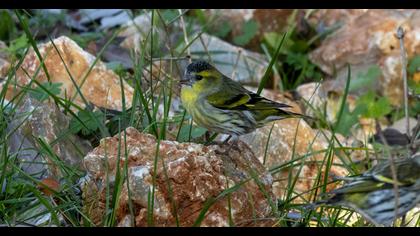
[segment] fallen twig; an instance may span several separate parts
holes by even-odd
[[[407,62],[406,53],[404,45],[404,31],[403,29],[400,25],[397,30],[397,34],[396,35],[400,42],[400,47],[402,66],[402,75],[403,79],[404,95],[404,104],[406,123],[406,132],[410,140],[411,135],[410,128],[409,120],[408,107],[408,94],[407,73]]]

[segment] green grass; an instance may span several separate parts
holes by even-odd
[[[78,180],[85,176],[85,172],[68,165],[59,158],[53,147],[57,142],[75,134],[82,138],[90,141],[95,146],[100,139],[118,134],[121,138],[118,144],[118,164],[123,157],[125,161],[118,167],[114,182],[106,175],[106,192],[105,213],[98,226],[117,226],[117,207],[120,203],[123,186],[130,190],[128,164],[128,156],[125,127],[131,126],[142,132],[154,135],[157,141],[153,166],[153,174],[157,171],[160,164],[163,168],[165,180],[172,212],[177,226],[182,224],[174,198],[174,190],[168,175],[165,160],[159,156],[160,142],[169,138],[168,127],[175,131],[171,134],[174,140],[185,142],[211,143],[218,134],[212,134],[209,140],[205,140],[205,130],[194,125],[190,115],[183,110],[172,116],[170,111],[177,93],[174,89],[183,73],[176,62],[186,58],[190,45],[198,40],[204,32],[210,33],[215,20],[205,18],[200,10],[192,14],[185,9],[181,14],[177,11],[151,10],[151,31],[145,36],[144,41],[139,42],[140,48],[138,52],[131,51],[133,66],[132,70],[120,75],[120,82],[125,81],[135,88],[131,108],[127,107],[124,92],[121,85],[122,111],[109,120],[107,111],[99,112],[83,108],[73,102],[76,95],[80,96],[85,106],[89,106],[89,102],[83,95],[80,87],[65,64],[65,68],[77,91],[69,101],[58,96],[59,85],[41,83],[33,79],[42,71],[51,79],[37,45],[41,41],[33,32],[28,23],[28,19],[37,20],[30,12],[17,10],[12,13],[17,16],[16,31],[20,28],[26,39],[23,44],[10,51],[16,59],[16,64],[9,71],[0,95],[0,225],[17,225],[50,214],[51,224],[63,226],[95,226],[93,220],[84,212],[82,199],[78,187]],[[205,202],[192,226],[200,226],[205,218],[208,211],[217,201],[228,200],[229,225],[234,227],[237,223],[232,216],[231,195],[249,181],[253,181],[267,200],[278,226],[350,226],[350,218],[356,215],[353,210],[334,207],[324,207],[317,210],[308,210],[304,206],[316,200],[326,192],[326,187],[329,183],[328,172],[333,166],[333,156],[337,156],[351,175],[362,173],[352,161],[348,153],[355,150],[366,150],[367,155],[371,150],[366,147],[360,148],[346,147],[338,141],[337,133],[354,124],[347,120],[346,100],[350,87],[351,70],[349,66],[347,82],[341,102],[337,120],[333,123],[327,120],[325,111],[310,106],[309,101],[305,102],[317,116],[312,128],[322,128],[332,132],[325,150],[312,150],[315,139],[311,140],[305,155],[299,155],[293,145],[291,160],[272,167],[266,171],[273,175],[293,169],[285,180],[284,195],[274,201],[264,189],[258,174],[252,168],[248,169],[248,178],[232,186],[226,186],[225,190]],[[60,179],[61,191],[53,191],[52,196],[46,196],[37,186],[42,185],[40,179],[21,170],[17,156],[10,152],[9,141],[16,129],[10,130],[10,122],[16,114],[17,105],[22,103],[24,97],[32,95],[36,97],[51,101],[70,118],[75,126],[70,127],[55,140],[48,142],[44,139],[35,137],[36,143],[34,151],[42,155],[43,159],[53,163],[62,175]],[[275,46],[266,42],[262,43],[260,53],[266,56],[269,63],[264,75],[258,86],[258,94],[267,87],[272,77],[273,73],[283,78],[276,89],[283,91],[295,88],[311,77],[317,77],[319,72],[306,56],[309,50],[323,35],[312,35],[303,48],[290,47],[290,43],[298,45],[295,23],[292,16],[288,32],[282,35],[276,32]],[[15,84],[14,75],[31,47],[41,62],[28,86],[20,87],[20,93],[11,101],[6,100],[6,86]],[[314,155],[323,156],[318,165],[318,174],[313,177],[313,186],[304,193],[299,193],[295,189],[304,166]],[[157,176],[153,176],[147,204],[147,224],[154,227],[154,213]],[[114,43],[119,30],[114,30],[103,48],[98,52],[98,56],[82,79],[84,81],[108,47]],[[187,44],[184,39],[175,41],[169,40],[175,23],[180,23],[181,19],[185,20],[183,35],[189,40]],[[128,200],[128,211],[132,219],[131,224],[135,225],[136,207],[129,193]],[[262,144],[265,148],[263,161],[265,165],[269,144],[273,142],[271,134],[274,126],[272,126],[267,139]],[[152,72],[156,72],[151,64],[158,60],[165,63],[167,67],[159,69],[157,78],[153,78]],[[158,50],[162,40],[167,40],[167,56]],[[223,52],[206,50],[203,54],[213,61],[212,56]],[[358,226],[372,226],[357,215],[359,220],[353,225]],[[203,28],[198,31],[192,31],[192,24],[198,21]],[[301,219],[292,219],[287,216],[291,212],[299,212]],[[53,50],[59,52],[49,35],[44,41],[53,43]],[[157,36],[157,29],[164,33],[164,39]],[[18,34],[13,32],[9,43],[16,39]],[[159,114],[158,107],[163,104],[163,113]],[[145,69],[149,71],[150,77],[143,76]],[[303,66],[298,67],[296,61],[303,61]],[[249,221],[257,222],[262,219],[254,218]],[[320,129],[319,135],[328,136]],[[63,55],[59,53],[60,59],[64,63]],[[31,114],[24,114],[27,120]],[[105,160],[107,171],[109,166]],[[298,138],[296,132],[294,140]],[[33,211],[40,208],[40,212]],[[418,219],[416,225],[420,225]]]

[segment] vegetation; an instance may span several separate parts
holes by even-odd
[[[272,89],[279,92],[293,91],[301,84],[309,82],[324,82],[326,75],[309,58],[308,53],[321,44],[324,38],[336,29],[318,34],[312,27],[304,34],[298,28],[296,10],[289,18],[285,32],[272,32],[259,35],[259,24],[253,20],[245,21],[239,34],[232,37],[233,26],[228,23],[215,27],[219,20],[218,16],[208,17],[203,10],[140,10],[126,11],[131,18],[143,14],[150,14],[152,20],[148,32],[144,32],[144,37],[139,49],[128,52],[124,58],[124,63],[104,54],[119,44],[120,26],[100,30],[100,20],[93,20],[85,26],[88,30],[79,30],[66,24],[69,11],[52,14],[35,10],[0,10],[0,39],[8,46],[0,51],[6,55],[12,65],[5,78],[0,78],[0,82],[3,86],[0,95],[0,224],[9,226],[41,222],[44,215],[56,225],[71,226],[94,226],[93,220],[84,214],[80,182],[86,174],[82,171],[71,167],[60,159],[53,146],[55,142],[48,142],[42,139],[36,139],[38,152],[64,175],[58,182],[58,188],[54,189],[36,174],[29,174],[22,170],[21,161],[16,154],[10,152],[11,135],[20,127],[11,127],[12,119],[18,115],[31,116],[31,114],[17,114],[17,107],[29,96],[41,102],[50,101],[72,120],[60,138],[65,139],[72,133],[96,147],[101,139],[112,136],[131,126],[142,132],[154,135],[158,141],[169,139],[184,142],[208,143],[215,139],[217,133],[208,138],[205,129],[194,125],[189,114],[182,110],[170,115],[177,92],[176,87],[183,72],[179,67],[179,61],[187,61],[188,57],[197,58],[205,56],[189,53],[192,41],[200,40],[200,35],[207,33],[225,40],[237,46],[246,48],[259,37],[258,48],[253,50],[263,55],[268,63],[264,76],[258,79],[259,84],[253,84],[260,89]],[[59,96],[63,84],[50,82],[40,83],[32,78],[30,84],[21,88],[19,95],[11,99],[6,99],[7,85],[17,85],[14,76],[31,47],[39,56],[38,43],[49,42],[59,35],[67,35],[86,50],[93,41],[97,47],[96,54],[97,60],[103,60],[110,69],[134,88],[132,108],[126,105],[128,101],[123,100],[123,110],[119,112],[102,109],[94,109],[93,105],[82,96],[84,107]],[[332,156],[336,155],[343,160],[343,167],[352,175],[360,174],[372,165],[371,152],[383,156],[388,147],[375,143],[373,148],[365,143],[362,147],[349,147],[339,141],[339,135],[349,137],[354,129],[360,128],[359,117],[386,121],[391,124],[404,117],[404,110],[391,105],[389,99],[373,89],[368,89],[358,96],[352,109],[347,99],[349,94],[377,83],[381,73],[379,66],[370,67],[365,73],[353,74],[350,65],[343,93],[334,95],[339,104],[335,120],[327,119],[327,109],[309,108],[317,120],[311,124],[312,128],[319,129],[329,142],[325,150],[298,155],[294,152],[293,160],[270,168],[271,175],[295,167],[298,173],[302,170],[303,161],[321,153],[325,156],[318,168],[327,170],[333,166]],[[328,176],[319,171],[310,190],[310,201],[297,195],[294,188],[298,179],[298,174],[289,176],[286,193],[277,203],[272,203],[273,213],[278,226],[372,226],[352,209],[336,207],[324,207],[319,210],[308,210],[306,206],[327,192]],[[116,226],[116,210],[123,185],[128,173],[125,169],[117,174],[113,191],[108,191],[105,215],[101,223],[105,226]],[[234,185],[206,203],[194,225],[199,226],[210,206],[218,200],[237,190],[241,185]],[[366,151],[366,162],[361,165],[350,160],[350,151]],[[158,73],[157,78],[153,78],[153,62],[166,62],[169,70]],[[408,71],[410,78],[418,71],[420,60],[418,56],[409,61]],[[410,103],[409,114],[413,117],[420,112],[420,103]],[[148,209],[153,209],[155,189],[151,188]],[[404,222],[415,221],[412,225],[420,226],[420,219],[417,214]],[[420,83],[410,82],[409,87],[418,95]],[[48,77],[47,69],[42,63],[36,74],[43,72]],[[175,24],[182,28],[182,33],[173,39],[167,40],[181,31],[173,29]],[[291,212],[299,214],[298,219],[291,219],[287,216]],[[149,211],[149,224],[153,226],[153,211]],[[222,52],[204,52],[209,58]],[[296,199],[307,201],[299,204],[295,203]],[[247,180],[259,182],[258,177]],[[394,225],[401,225],[405,223],[398,221]],[[46,194],[45,188],[52,193]],[[332,133],[328,137],[326,131]],[[235,64],[231,69],[236,70]]]

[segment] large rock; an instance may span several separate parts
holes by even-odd
[[[316,28],[319,33],[326,32],[324,31],[335,26],[340,26],[352,21],[367,11],[367,9],[317,9],[312,12],[308,18],[308,22]]]
[[[404,39],[406,51],[409,59],[416,55],[420,54],[420,41],[418,37],[420,30],[420,11],[382,10],[369,10],[353,20],[349,21],[341,28],[332,35],[322,42],[321,46],[314,50],[310,55],[311,60],[321,68],[326,74],[333,75],[337,70],[337,83],[344,87],[347,76],[347,71],[346,64],[350,63],[352,67],[352,74],[356,75],[360,72],[365,72],[371,65],[378,65],[381,67],[382,75],[376,88],[389,98],[391,103],[396,106],[402,106],[403,87],[401,73],[401,65],[400,45],[399,41],[395,35],[398,27],[401,26],[405,29],[405,37]]]
[[[113,137],[101,140],[101,144],[84,158],[84,164],[88,172],[83,191],[86,213],[93,218],[96,224],[100,224],[105,209],[106,183],[107,176],[110,181],[110,186],[115,186],[115,175],[117,169],[123,170],[124,163],[127,162],[129,186],[133,203],[135,222],[136,226],[147,226],[148,194],[152,190],[153,176],[156,176],[156,186],[154,198],[154,226],[175,226],[175,211],[181,226],[189,226],[193,225],[207,201],[220,195],[223,191],[236,185],[240,188],[220,198],[209,208],[201,225],[206,226],[229,226],[229,200],[231,205],[232,221],[237,225],[245,224],[255,218],[261,218],[268,217],[272,211],[270,204],[275,202],[271,193],[272,177],[254,156],[253,152],[243,143],[227,152],[227,146],[205,146],[193,143],[180,143],[173,141],[161,141],[158,156],[156,152],[157,141],[153,136],[141,133],[129,126],[124,132]],[[130,226],[132,220],[129,210],[129,204],[127,184],[123,183],[117,208],[117,220],[120,226]],[[120,160],[118,163],[119,144],[122,144]],[[155,173],[154,162],[156,155],[158,159]],[[123,153],[127,152],[128,160]],[[110,169],[106,173],[106,165]],[[253,175],[258,181],[253,180]]]
[[[64,115],[52,102],[46,102],[42,103],[34,99],[28,97],[23,100],[22,104],[19,105],[13,118],[7,129],[10,135],[8,140],[9,144],[9,155],[16,155],[23,170],[34,177],[43,178],[50,177],[59,178],[65,176],[58,165],[57,160],[44,149],[39,142],[39,138],[50,145],[54,154],[64,163],[69,166],[80,170],[83,168],[82,163],[82,158],[88,151],[92,149],[89,143],[66,131],[69,124],[69,118]]]
[[[69,99],[75,99],[72,101],[83,107],[84,103],[77,91],[77,90],[69,75],[69,72],[85,98],[96,106],[114,110],[122,110],[122,100],[120,78],[112,71],[107,69],[104,63],[98,60],[91,70],[90,69],[96,58],[81,48],[73,41],[67,37],[63,36],[53,40],[58,52],[51,42],[38,45],[39,50],[44,62],[46,68],[50,77],[50,81],[54,83],[62,83],[60,96]],[[42,83],[48,81],[47,77],[42,67],[36,77],[35,75],[41,63],[33,49],[26,55],[21,67],[17,70],[16,77],[16,83],[20,86],[28,85],[32,78]],[[123,79],[123,85],[126,105],[128,109],[131,105],[134,90]]]
[[[241,136],[240,139],[249,145],[254,152],[256,156],[269,170],[289,162],[295,159],[294,165],[278,170],[273,175],[274,180],[273,189],[274,193],[277,198],[282,199],[288,191],[287,188],[289,178],[298,179],[294,188],[295,194],[302,194],[295,202],[300,202],[304,199],[308,201],[317,176],[320,174],[324,177],[325,167],[322,163],[327,157],[328,142],[319,138],[324,135],[312,129],[304,120],[295,118],[290,118],[271,123],[249,134]],[[273,100],[291,105],[291,111],[299,113],[302,112],[296,103],[280,94],[265,90],[262,95]],[[329,171],[329,176],[333,175],[338,176],[344,176],[348,173],[344,168],[340,167],[341,161],[337,156],[332,155],[333,165]],[[267,144],[268,139],[272,125],[273,127],[268,145]],[[329,185],[326,189],[332,189],[336,185]],[[295,160],[306,155],[308,156],[300,160]],[[299,171],[301,162],[303,168]]]

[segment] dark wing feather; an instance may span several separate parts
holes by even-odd
[[[347,184],[339,188],[332,190],[329,194],[351,193],[364,192],[368,192],[375,191],[381,189],[382,189],[388,185],[386,183],[378,182],[374,180],[361,180],[359,181],[355,181]]]
[[[239,83],[235,81],[228,79],[224,79],[224,87],[226,88],[207,97],[208,102],[215,107],[222,109],[233,110],[266,110],[284,108],[288,108],[292,106],[284,104],[275,102],[260,96],[252,92],[247,90]]]

